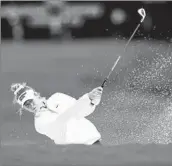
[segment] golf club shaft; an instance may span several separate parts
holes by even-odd
[[[129,39],[127,43],[124,48],[124,52],[125,52],[130,42],[134,36],[139,27],[140,27],[141,23],[141,21],[137,26],[132,34]]]
[[[105,84],[108,80],[110,76],[118,62],[120,58],[120,55],[117,60],[114,64],[111,70],[108,75],[104,80],[101,86],[102,88],[106,85]],[[126,52],[126,50],[130,42],[134,36],[136,32],[140,26],[141,24],[141,20],[137,26],[129,39],[124,48],[124,52]]]
[[[109,78],[114,69],[121,57],[120,55],[117,60],[115,62],[108,75],[104,80],[101,86],[103,88],[105,84]]]

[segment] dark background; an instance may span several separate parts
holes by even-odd
[[[142,7],[145,8],[147,14],[147,18],[145,21],[149,25],[142,25],[138,32],[135,36],[135,38],[141,38],[145,37],[149,38],[165,40],[169,41],[172,36],[172,24],[170,16],[172,15],[172,2],[145,2],[137,1],[139,2],[133,1],[110,1],[104,2],[106,1],[99,2],[95,1],[85,2],[74,1],[70,1],[65,4],[65,6],[92,4],[98,4],[103,7],[104,13],[100,18],[94,19],[88,19],[84,22],[83,26],[73,28],[67,25],[66,31],[70,32],[72,38],[89,38],[116,37],[120,38],[125,37],[129,37],[136,26],[140,20],[141,17],[137,14],[137,9]],[[17,16],[24,31],[24,39],[47,39],[51,37],[50,32],[48,25],[38,25],[35,27],[31,26],[32,22],[34,18],[34,13],[31,12],[26,14],[27,13],[16,15],[16,20]],[[41,6],[45,9],[45,3],[41,1],[34,2],[32,1],[2,1],[2,8],[14,6],[21,9],[23,7],[28,5],[34,7]],[[12,27],[9,22],[10,16],[3,15],[1,19],[1,31],[2,39],[12,39]],[[127,16],[125,22],[118,25],[114,25],[110,19],[110,16],[113,10],[119,8],[125,12]],[[49,16],[57,16],[61,15],[61,11],[65,8],[58,5],[49,6],[49,10],[45,10],[45,14]]]

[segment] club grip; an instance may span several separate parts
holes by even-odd
[[[104,86],[108,79],[106,78],[103,82],[101,86],[103,89],[104,87]]]

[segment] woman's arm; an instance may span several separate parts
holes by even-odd
[[[93,113],[97,105],[100,103],[101,99],[102,92],[102,88],[99,87],[94,89],[91,92],[87,93],[81,97],[77,100],[67,95],[61,93],[57,93],[51,96],[47,101],[48,110],[49,109],[53,110],[52,111],[48,111],[42,112],[38,115],[40,115],[39,119],[42,119],[42,122],[49,122],[53,123],[55,120],[56,122],[55,123],[61,123],[59,124],[65,123],[72,118],[76,118],[78,119],[83,118]]]
[[[103,89],[100,87],[93,89],[91,92],[87,93],[78,99],[75,104],[60,115],[59,114],[58,119],[61,121],[65,121],[69,120],[69,119],[74,117],[75,118],[82,118],[87,116],[94,112],[95,109],[98,104],[100,103]]]

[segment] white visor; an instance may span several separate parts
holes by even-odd
[[[35,94],[33,90],[31,89],[29,90],[28,90],[21,94],[17,100],[17,101],[23,108],[24,103],[28,100],[33,99],[35,98]]]

